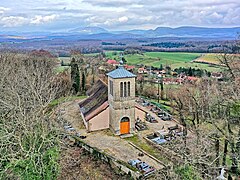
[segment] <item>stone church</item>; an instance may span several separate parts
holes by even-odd
[[[107,74],[108,78],[108,85],[99,79],[91,89],[87,91],[88,98],[83,101],[79,103],[80,111],[85,125],[88,132],[100,130],[105,129],[111,129],[114,134],[117,135],[129,134],[134,133],[135,129],[135,121],[138,117],[138,119],[144,120],[146,112],[138,105],[135,102],[135,81],[136,75],[133,74],[125,69],[123,65],[119,65],[118,68],[112,71]]]

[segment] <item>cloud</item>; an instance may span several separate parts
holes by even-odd
[[[10,10],[10,8],[2,7],[0,7],[0,15],[5,13],[5,12]]]
[[[223,22],[223,23],[228,24],[236,24],[240,25],[240,6],[239,8],[233,9],[229,9],[227,14],[226,15],[225,17],[224,15]]]
[[[8,27],[6,28],[13,27],[17,27],[25,25],[35,24],[35,25],[47,23],[52,21],[58,17],[58,15],[54,15],[55,14],[46,16],[37,15],[33,18],[29,18],[20,16],[6,16],[0,17],[0,25],[4,26],[2,27]]]
[[[127,6],[134,4],[139,3],[139,0],[83,0],[82,2],[90,4],[94,6],[107,7],[112,7]]]
[[[27,18],[15,16],[9,16],[7,17],[2,17],[0,20],[0,25],[2,25],[4,27],[15,27],[20,26],[26,24],[27,24],[28,20]]]
[[[0,11],[6,11],[10,10],[10,8],[2,7],[0,7]]]
[[[0,26],[14,18],[15,17],[19,17],[19,22],[14,22],[12,26],[21,26],[26,25],[31,26],[38,25],[39,30],[51,28],[58,30],[60,26],[69,29],[84,26],[98,26],[114,30],[153,28],[151,29],[161,26],[167,26],[174,27],[191,25],[189,26],[225,27],[230,26],[240,26],[240,4],[239,0],[174,0],[67,0],[56,0],[52,1],[48,0],[37,0],[33,1],[27,0],[22,0],[17,7],[15,2],[20,2],[20,0],[10,1],[4,0],[1,3],[0,12]],[[9,20],[2,21],[3,16],[10,17]]]
[[[45,16],[37,15],[33,18],[31,19],[30,23],[33,24],[42,24],[48,22],[50,22],[54,20],[59,16],[55,14],[53,14],[51,15]]]
[[[122,23],[127,22],[128,21],[128,17],[124,16],[119,18],[118,17],[118,21]]]

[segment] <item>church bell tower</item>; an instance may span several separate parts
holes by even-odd
[[[119,67],[118,68],[108,73],[108,92],[109,114],[109,125],[111,130],[117,135],[130,134],[134,132],[135,130],[135,81],[136,75],[135,75],[128,71],[124,68],[122,60],[121,59]]]

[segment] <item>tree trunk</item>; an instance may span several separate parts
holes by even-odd
[[[164,100],[164,93],[163,80],[161,78],[161,100]]]
[[[219,167],[220,163],[219,152],[220,148],[220,144],[219,137],[217,136],[215,141],[215,145],[216,159],[216,167]]]
[[[237,159],[237,155],[235,151],[235,146],[234,141],[231,140],[230,144],[231,146],[231,152],[232,164],[231,169],[232,173],[235,173],[233,174],[237,173],[238,165]]]
[[[224,150],[223,155],[222,166],[225,166],[226,164],[226,158],[228,150],[228,141],[226,138],[224,141]]]

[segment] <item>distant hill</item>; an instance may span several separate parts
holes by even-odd
[[[228,28],[215,28],[193,27],[180,27],[176,28],[164,27],[159,27],[155,29],[146,30],[136,29],[138,30],[120,31],[109,31],[103,28],[99,27],[92,27],[81,27],[69,30],[70,31],[64,32],[51,33],[45,32],[20,32],[22,33],[16,32],[0,32],[0,43],[5,42],[10,40],[13,41],[26,41],[36,39],[41,40],[41,39],[45,40],[58,39],[70,40],[79,39],[91,39],[104,40],[125,39],[160,38],[179,38],[183,39],[185,38],[189,38],[197,40],[211,40],[209,39],[218,40],[233,40],[237,39],[238,35],[240,32],[240,27]]]
[[[216,37],[223,38],[223,37],[228,38],[232,38],[237,37],[237,33],[240,32],[240,27],[232,28],[212,28],[194,27],[188,27],[170,28],[164,28],[158,27],[160,28],[157,28],[153,31],[158,35],[163,36],[167,36],[186,37],[208,37],[212,38]]]
[[[105,29],[100,27],[92,27],[88,26],[90,27],[82,27],[70,30],[69,32],[71,33],[75,33],[88,34],[98,34],[103,33],[107,33],[109,32]]]
[[[153,30],[145,30],[147,31],[141,30],[135,30],[129,31],[127,32],[140,35],[144,35],[146,37],[156,38],[157,37],[187,37],[206,38],[217,38],[224,39],[222,38],[229,39],[233,39],[237,37],[240,32],[240,27],[228,28],[212,28],[196,27],[192,27],[188,26],[190,27],[180,27],[176,28],[164,27],[159,27]]]

